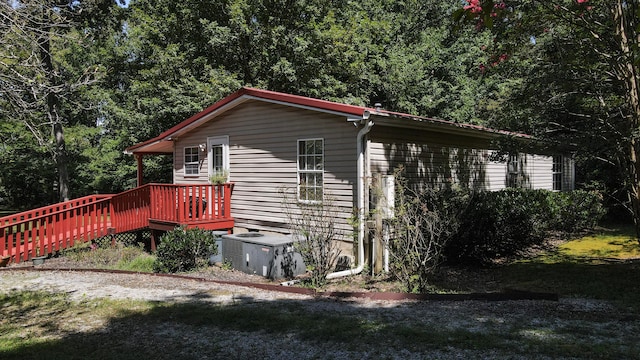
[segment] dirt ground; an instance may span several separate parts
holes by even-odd
[[[269,283],[265,278],[213,267],[201,273],[190,274],[194,279],[155,276],[151,274],[139,274],[61,270],[72,265],[63,259],[50,259],[43,265],[34,268],[26,264],[0,271],[0,294],[21,291],[46,291],[67,294],[72,301],[83,301],[89,298],[130,299],[172,303],[201,302],[223,305],[228,304],[264,307],[302,307],[307,314],[338,314],[376,323],[383,328],[405,324],[424,329],[441,329],[442,333],[451,335],[451,346],[432,348],[420,345],[410,349],[399,349],[391,339],[389,344],[371,344],[366,348],[325,343],[300,338],[291,333],[285,341],[262,332],[224,331],[214,326],[207,326],[205,330],[217,336],[215,345],[193,334],[204,330],[177,324],[158,324],[159,328],[144,331],[158,331],[183,340],[185,348],[202,350],[201,355],[213,346],[217,349],[216,356],[189,356],[184,354],[183,358],[268,358],[291,359],[325,358],[452,359],[527,359],[576,358],[553,355],[553,346],[589,346],[595,343],[607,344],[615,358],[640,359],[640,319],[634,314],[630,314],[605,301],[570,298],[562,298],[558,301],[396,301],[355,298],[330,298],[221,283],[225,281]],[[461,332],[478,334],[479,338],[499,339],[505,343],[490,349],[461,344],[458,338]],[[77,331],[105,331],[92,328],[102,326],[98,323],[93,325],[84,324]],[[343,283],[334,286],[342,290],[350,285]],[[234,345],[229,348],[219,347],[221,342]],[[362,289],[359,282],[360,291],[376,291],[380,289]]]

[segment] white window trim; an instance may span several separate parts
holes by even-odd
[[[562,191],[564,186],[564,156],[560,154],[552,155],[552,191]],[[556,175],[559,175],[560,179],[559,180],[559,188],[556,188]],[[556,163],[556,159],[560,160]],[[557,163],[558,167],[555,167]]]
[[[187,177],[196,177],[200,175],[200,150],[199,146],[195,145],[197,146],[185,146],[183,149],[183,168],[184,176]],[[197,161],[193,161],[187,162],[187,149],[195,149],[197,157]],[[188,174],[187,171],[187,165],[192,165],[195,164],[196,166],[196,173],[194,174],[192,173]]]
[[[230,166],[229,161],[229,135],[224,135],[226,136],[207,137],[208,161],[208,176],[213,175],[213,152],[212,150],[213,146],[222,146],[223,154],[223,170],[227,171],[228,177],[229,175]]]
[[[324,183],[325,155],[325,145],[324,138],[305,138],[303,139],[298,139],[296,143],[296,149],[297,157],[296,155],[297,178],[297,198],[298,202],[303,203],[308,203],[310,204],[323,202],[324,198],[324,189],[325,187]],[[300,143],[310,141],[318,141],[318,140],[322,141],[322,164],[323,162],[322,170],[308,170],[300,169]],[[301,173],[318,173],[322,174],[322,179],[323,179],[321,188],[322,192],[322,200],[316,200],[300,199]]]

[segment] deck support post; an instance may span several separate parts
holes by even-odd
[[[143,185],[143,155],[141,154],[137,154],[133,155],[135,156],[137,163],[137,185],[138,187]]]
[[[151,229],[150,232],[150,250],[151,252],[155,252],[156,250],[156,242],[158,237],[160,233],[160,231],[153,229]]]
[[[111,247],[114,248],[116,247],[116,229],[112,227],[110,227],[107,229],[107,233],[111,240]]]

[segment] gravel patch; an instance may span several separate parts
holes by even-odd
[[[79,300],[87,298],[102,298],[125,299],[152,301],[173,301],[177,302],[194,301],[204,301],[216,303],[229,303],[241,298],[252,298],[258,301],[289,299],[309,299],[309,296],[256,289],[248,287],[237,286],[200,281],[195,279],[164,277],[145,274],[134,274],[102,272],[51,270],[39,271],[15,270],[1,273],[3,291],[9,290],[20,291],[38,291],[63,292],[68,294],[72,300]]]
[[[167,303],[204,302],[223,306],[236,305],[262,308],[273,307],[286,311],[288,305],[303,309],[305,314],[328,315],[354,319],[357,324],[371,324],[372,328],[402,327],[451,336],[451,345],[431,347],[427,345],[403,346],[411,343],[411,339],[395,340],[390,338],[388,343],[366,344],[366,334],[359,339],[335,343],[309,340],[294,333],[275,336],[259,329],[249,331],[221,328],[214,324],[197,326],[176,322],[145,325],[127,324],[122,331],[135,333],[137,341],[152,338],[170,339],[159,345],[159,351],[170,351],[182,359],[251,359],[255,358],[278,359],[342,359],[349,358],[372,359],[550,359],[573,358],[553,355],[553,346],[574,346],[603,344],[614,350],[615,358],[639,359],[640,322],[636,314],[628,314],[607,302],[594,300],[562,298],[558,301],[374,301],[360,298],[332,299],[189,279],[155,276],[148,274],[103,273],[40,268],[36,271],[15,268],[10,271],[0,271],[0,293],[19,291],[44,291],[67,294],[72,301],[100,298],[141,300]],[[99,333],[105,322],[95,318],[92,323],[75,323],[69,318],[69,331]],[[499,345],[476,348],[476,338],[501,341]],[[244,275],[227,274],[227,280],[237,281]],[[459,344],[461,335],[470,344]]]

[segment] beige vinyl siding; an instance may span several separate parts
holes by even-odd
[[[531,188],[536,189],[540,189],[553,190],[553,156],[533,155],[528,155],[529,159],[529,167]]]
[[[524,167],[521,170],[521,182],[520,186],[524,188],[553,190],[553,176],[552,169],[553,161],[552,156],[524,154],[520,154],[520,165]],[[507,188],[507,164],[506,160],[500,161],[492,161],[487,162],[487,183],[490,185],[486,188],[491,191],[497,191]]]
[[[553,190],[553,156],[549,155],[528,155],[528,166],[527,170],[529,175],[532,189],[538,189]],[[574,190],[574,165],[572,157],[569,155],[562,155],[562,191]]]
[[[207,137],[229,135],[230,181],[235,183],[232,199],[232,215],[235,219],[237,227],[252,229],[286,232],[280,190],[286,188],[295,200],[297,187],[297,143],[298,139],[323,138],[325,151],[324,192],[335,199],[335,204],[340,207],[339,226],[345,233],[345,240],[350,240],[352,228],[347,221],[353,210],[356,172],[356,143],[357,129],[340,116],[256,101],[249,101],[220,116],[179,139],[176,148],[176,155],[183,151],[181,147],[206,142]],[[175,183],[197,181],[183,176],[182,156],[176,156],[174,176]],[[207,160],[203,159],[204,172],[207,172]],[[196,180],[207,182],[206,175]]]
[[[374,127],[370,134],[369,153],[371,173],[391,174],[398,167],[402,165],[405,169],[405,177],[429,186],[440,187],[446,184],[459,184],[476,189],[483,189],[487,188],[486,179],[486,164],[488,153],[484,148],[489,144],[481,140],[440,133],[385,127]]]
[[[486,171],[487,176],[486,181],[487,185],[486,189],[490,191],[497,191],[505,189],[507,186],[507,161],[497,161],[491,160],[487,162]]]
[[[368,152],[371,164],[371,173],[391,174],[400,165],[405,166],[405,176],[424,185],[440,187],[446,184],[456,184],[478,190],[498,191],[507,188],[507,158],[496,160],[496,151],[487,149],[490,145],[488,141],[465,137],[424,131],[410,130],[375,126],[371,132]],[[552,156],[541,155],[521,154],[519,158],[521,187],[552,190],[553,186]]]
[[[520,154],[520,165],[524,167],[521,170],[521,182],[520,186],[524,188],[553,190],[553,174],[552,170],[553,160],[552,156],[524,154]],[[506,161],[490,161],[487,165],[487,181],[489,185],[487,189],[493,191],[501,190],[507,188],[507,162]]]

